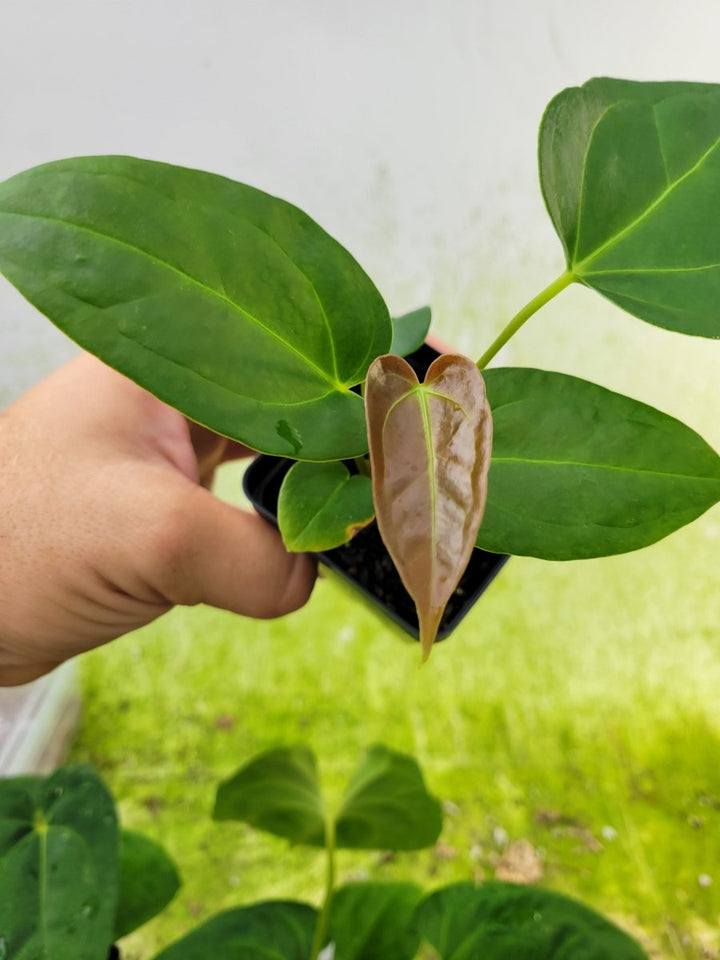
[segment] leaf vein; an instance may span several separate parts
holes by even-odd
[[[619,242],[636,228],[686,180],[701,168],[706,161],[717,149],[720,144],[720,137],[718,137],[693,165],[674,181],[669,184],[647,208],[625,227],[606,241],[592,253],[587,256],[580,263],[572,265],[575,273],[584,270],[585,266],[605,253]]]
[[[218,299],[242,314],[318,374],[336,390],[347,390],[346,385],[337,380],[331,377],[308,356],[240,304],[232,300],[226,295],[199,280],[179,267],[149,252],[141,247],[91,227],[63,218],[24,212],[15,210],[11,211],[0,210],[0,214],[7,216],[15,216],[57,224],[75,229],[127,249],[134,253],[143,255],[153,262],[169,270],[200,289],[205,294]]]
[[[636,466],[626,467],[614,464],[593,463],[589,462],[569,460],[554,460],[550,459],[497,456],[493,455],[491,463],[514,464],[520,464],[532,466],[548,466],[582,468],[615,472],[655,476],[667,479],[687,480],[704,483],[708,482],[720,485],[720,476],[709,476],[693,474],[685,474],[673,472],[666,472]]]

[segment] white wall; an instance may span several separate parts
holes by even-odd
[[[720,3],[711,0],[439,0],[62,0],[0,0],[0,180],[36,163],[72,155],[119,152],[211,169],[277,193],[303,207],[355,253],[384,292],[392,309],[401,310],[430,299],[441,331],[468,351],[480,351],[508,316],[561,269],[560,249],[542,209],[535,168],[535,133],[545,102],[560,89],[601,73],[634,78],[719,80]],[[0,405],[60,361],[74,349],[0,278]],[[551,336],[558,342],[556,366],[562,366],[563,321],[551,318],[525,341],[528,350]]]

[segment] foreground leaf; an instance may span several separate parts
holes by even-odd
[[[411,883],[356,883],[340,888],[333,897],[330,921],[330,940],[335,944],[334,960],[378,960],[384,958],[395,960],[413,960],[420,944],[420,939],[414,920],[414,913],[422,893],[419,887]]]
[[[117,822],[113,800],[94,769],[79,765],[62,768],[49,778],[32,777],[0,780],[0,937],[6,957],[21,960],[105,960],[112,940],[117,888]]]
[[[576,279],[593,288],[633,314],[659,326],[690,334],[719,338],[720,255],[720,85],[691,83],[640,83],[602,78],[562,92],[548,106],[540,131],[540,173],[546,204],[565,247],[568,267]]]
[[[362,455],[367,449],[362,400],[349,388],[363,380],[371,359],[388,350],[393,333],[386,307],[372,282],[349,254],[298,208],[250,187],[208,173],[125,157],[87,157],[45,164],[0,183],[0,269],[26,298],[78,343],[191,418],[258,450],[305,459],[328,460]]]
[[[269,901],[219,913],[158,954],[154,960],[248,960],[309,960],[314,930],[318,912],[309,905],[287,901]]]
[[[114,936],[116,940],[127,935],[160,913],[171,901],[182,884],[175,865],[163,848],[148,837],[132,831],[122,830],[120,835],[119,884]]]
[[[217,820],[236,820],[245,822],[256,828],[287,839],[294,843],[323,847],[325,843],[325,816],[314,754],[304,745],[272,750],[255,757],[218,788],[213,818]]]
[[[337,848],[407,850],[423,849],[436,842],[442,827],[442,810],[439,801],[427,791],[420,769],[413,757],[392,750],[382,745],[374,745],[368,749],[365,756],[353,774],[342,802],[335,826]]]
[[[346,543],[361,529],[372,521],[374,513],[371,481],[369,477],[351,474],[342,462],[317,463],[297,462],[286,474],[281,487],[278,503],[278,523],[286,548],[291,551],[314,552],[334,548]]]
[[[442,355],[430,365],[422,385],[407,362],[396,356],[380,357],[371,365],[366,384],[366,409],[376,515],[381,536],[417,609],[424,660],[429,654],[445,606],[466,567],[473,548],[484,510],[492,435],[492,424],[482,377],[473,362],[461,356]]]
[[[425,341],[431,322],[431,310],[429,306],[424,306],[401,316],[392,319],[393,335],[390,353],[396,355],[404,357],[418,349]]]
[[[420,904],[416,916],[421,934],[435,949],[440,960],[531,960],[648,960],[637,943],[606,919],[578,902],[557,893],[531,887],[500,883],[490,883],[479,886],[469,883],[458,883],[435,892]]]
[[[576,559],[621,553],[649,545],[691,521],[720,499],[720,458],[700,436],[679,421],[651,407],[576,377],[528,368],[497,368],[484,372],[494,420],[494,445],[487,506],[477,545],[492,552],[518,554],[556,560]]]

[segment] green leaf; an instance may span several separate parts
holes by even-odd
[[[315,463],[299,462],[290,469],[283,480],[278,501],[278,523],[287,550],[302,552],[327,550],[346,543],[373,519],[374,511],[371,482],[369,477],[351,474],[342,462]]]
[[[159,953],[154,960],[266,960],[309,960],[317,914],[314,908],[306,904],[287,901],[268,901],[219,913]]]
[[[339,889],[332,899],[329,939],[334,943],[334,960],[378,960],[384,958],[395,960],[413,960],[421,943],[414,920],[414,913],[422,893],[419,887],[411,883],[373,883],[354,883]]]
[[[494,443],[485,516],[477,544],[490,552],[519,554],[557,560],[602,556],[634,550],[654,542],[693,520],[720,499],[720,458],[700,436],[679,421],[651,407],[588,382],[559,373],[520,368],[496,368],[484,372],[494,423]]]
[[[393,331],[392,342],[389,353],[404,357],[418,349],[425,341],[431,322],[431,310],[429,306],[424,306],[413,311],[392,319]]]
[[[362,401],[349,387],[364,380],[370,360],[388,349],[393,334],[386,306],[372,283],[350,254],[296,207],[250,187],[208,173],[126,157],[87,157],[45,164],[0,183],[0,270],[27,298],[79,344],[195,420],[258,450],[302,459],[323,460],[360,456],[367,450]]]
[[[95,771],[86,765],[64,767],[48,778],[31,777],[0,780],[0,939],[6,957],[16,960],[105,960],[112,940],[117,890],[117,822],[113,800]]]
[[[368,371],[365,400],[375,509],[379,531],[397,570],[417,609],[423,660],[428,658],[446,605],[455,590],[470,560],[483,514],[492,441],[492,423],[482,376],[473,361],[459,355],[442,355],[432,362],[421,385],[410,364],[398,356],[377,357]]]
[[[595,289],[631,313],[663,328],[710,337],[720,337],[720,321],[717,305],[720,295],[720,158],[720,85],[691,83],[643,83],[595,78],[581,87],[564,90],[549,105],[541,125],[539,153],[542,188],[550,215],[564,244],[568,267],[576,279]]]
[[[422,774],[414,758],[381,745],[375,745],[369,748],[353,775],[344,796],[336,821],[336,844],[337,848],[408,850],[420,849],[433,845],[439,836],[442,826],[442,810],[439,801],[426,790]]]
[[[479,886],[469,883],[458,883],[435,892],[420,904],[416,916],[421,934],[437,952],[439,960],[520,960],[647,960],[646,955],[635,941],[603,917],[576,901],[557,893],[531,887],[502,883],[490,883]]]
[[[256,828],[287,839],[293,843],[325,847],[325,817],[315,758],[311,750],[301,744],[291,747],[271,750],[254,758],[219,786],[213,816],[215,820],[240,820]]]
[[[174,864],[164,849],[150,838],[132,831],[122,830],[120,834],[118,898],[116,912],[114,939],[119,939],[141,926],[161,912],[173,898],[181,885],[181,880]]]

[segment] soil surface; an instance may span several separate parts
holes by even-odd
[[[379,533],[377,526],[374,522],[359,533],[346,545],[318,554],[319,559],[337,572],[350,578],[370,599],[384,607],[387,613],[413,635],[418,636],[418,623],[414,603],[405,588]],[[445,609],[438,634],[440,640],[453,630],[506,562],[507,557],[475,549],[460,582]],[[246,472],[245,483],[246,493],[262,515],[276,525],[278,497],[283,478],[295,461],[262,455],[256,458]]]

